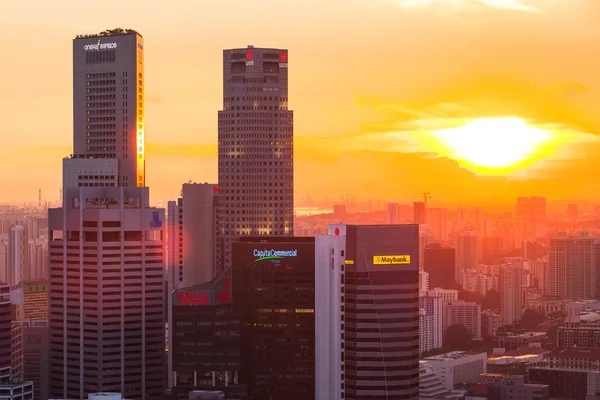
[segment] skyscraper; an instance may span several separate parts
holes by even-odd
[[[316,236],[315,293],[315,317],[316,355],[315,368],[317,400],[343,399],[417,399],[419,394],[419,309],[418,286],[419,225],[371,226],[329,225],[328,235]]]
[[[424,271],[429,272],[429,287],[434,288],[459,289],[458,283],[455,280],[455,268],[456,262],[455,249],[450,247],[443,246],[439,243],[430,243],[424,250]]]
[[[501,299],[502,319],[504,324],[511,324],[519,322],[522,316],[523,310],[523,303],[522,299],[523,295],[523,281],[522,277],[523,273],[523,269],[521,263],[517,263],[513,264],[505,264],[500,267],[499,285],[500,287]]]
[[[73,40],[74,136],[74,154],[63,161],[62,208],[49,209],[50,295],[50,396],[54,398],[86,398],[88,394],[101,391],[122,393],[126,398],[157,399],[164,395],[165,361],[165,287],[164,210],[149,207],[149,188],[144,187],[143,44],[141,35],[134,31],[117,29],[94,35],[79,36]]]
[[[293,153],[293,112],[288,109],[288,51],[283,49],[257,48],[250,47],[223,51],[223,110],[219,111],[218,126],[218,171],[220,192],[217,211],[218,221],[217,264],[217,274],[231,266],[233,241],[240,236],[293,236],[293,208],[294,204],[293,183],[294,172]]]
[[[141,187],[145,186],[144,129],[144,48],[142,36],[134,30],[122,29],[114,29],[91,35],[79,35],[73,41],[73,135],[74,155],[79,158],[106,159],[118,159],[118,175],[96,174],[88,174],[83,170],[77,175],[79,186],[106,186]]]
[[[480,247],[479,238],[475,232],[466,232],[456,236],[456,272],[455,276],[456,282],[460,284],[464,289],[467,286],[464,280],[466,277],[465,272],[469,270],[476,269],[478,266],[480,255]]]
[[[594,245],[595,239],[586,232],[582,232],[579,236],[569,236],[565,233],[561,233],[550,241],[548,289],[549,289],[549,295],[569,300],[581,300],[592,299],[596,297],[596,284],[597,280],[594,250]]]
[[[29,244],[27,230],[23,225],[14,225],[9,228],[8,235],[8,262],[7,269],[9,281],[7,282],[14,286],[19,284],[24,280],[29,280]]]

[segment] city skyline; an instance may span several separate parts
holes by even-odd
[[[409,197],[425,189],[450,200],[507,199],[521,194],[546,196],[551,200],[570,192],[573,198],[597,198],[600,188],[588,179],[596,173],[589,161],[600,145],[595,138],[600,123],[592,105],[597,102],[600,83],[594,67],[600,59],[597,6],[588,1],[480,1],[478,7],[462,9],[459,1],[448,1],[453,7],[438,7],[440,2],[379,1],[371,2],[354,1],[340,8],[338,2],[270,5],[269,16],[257,14],[258,7],[240,4],[230,23],[245,26],[247,20],[257,24],[250,34],[244,29],[213,35],[229,17],[223,5],[216,5],[199,17],[207,23],[191,23],[197,7],[190,3],[164,10],[132,3],[123,10],[126,17],[114,17],[112,11],[118,3],[108,0],[102,8],[90,14],[84,5],[64,0],[66,23],[44,21],[47,4],[37,3],[39,14],[26,15],[23,6],[13,3],[2,13],[0,30],[6,37],[23,17],[38,25],[37,29],[20,30],[16,38],[0,47],[14,62],[2,66],[3,75],[12,77],[4,87],[15,96],[2,101],[4,142],[0,166],[20,173],[3,175],[0,181],[7,188],[0,201],[35,199],[39,187],[48,199],[59,198],[61,157],[68,153],[71,132],[70,41],[73,35],[117,27],[140,29],[145,35],[147,107],[147,133],[148,185],[153,187],[153,199],[175,198],[183,181],[215,182],[217,174],[217,114],[221,100],[221,49],[250,45],[288,48],[296,63],[290,73],[290,107],[296,111],[296,199],[308,194],[339,198],[343,195]],[[518,167],[522,179],[475,175],[487,170],[443,157],[454,155],[439,138],[429,135],[433,130],[454,128],[470,119],[513,117],[517,120],[482,120],[473,129],[522,129],[521,120],[536,128],[553,127],[552,138],[534,158],[550,159],[535,172]],[[545,138],[538,131],[525,129],[531,140],[519,144],[521,153]],[[32,89],[41,107],[31,119],[31,109],[24,105]],[[35,59],[53,55],[42,73],[35,72]],[[154,27],[158,17],[183,30]],[[389,179],[401,179],[402,185],[384,185]],[[39,46],[40,35],[53,46]],[[555,29],[559,18],[568,29]],[[317,24],[308,30],[311,17]],[[360,73],[366,70],[379,71],[375,74]],[[533,9],[512,5],[529,4]],[[35,52],[19,51],[35,47]]]

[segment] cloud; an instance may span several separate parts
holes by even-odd
[[[531,12],[540,12],[541,10],[529,4],[530,2],[523,0],[391,0],[403,8],[416,8],[430,6],[444,6],[449,8],[462,10],[467,9],[472,9],[484,7],[508,10]]]

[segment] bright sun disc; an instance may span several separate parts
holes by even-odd
[[[550,132],[545,130],[529,126],[520,118],[486,118],[469,122],[460,127],[434,131],[433,135],[438,139],[450,150],[452,157],[478,167],[491,168],[502,168],[514,166],[533,157],[539,146],[550,139]]]

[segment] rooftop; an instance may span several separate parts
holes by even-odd
[[[99,37],[117,36],[124,35],[130,35],[137,34],[142,35],[138,32],[132,29],[115,28],[115,29],[106,30],[96,34],[85,34],[77,35],[75,39],[81,39]]]
[[[427,361],[445,361],[456,360],[482,354],[487,357],[487,353],[481,353],[461,351],[456,351],[433,356],[427,357],[422,360]]]
[[[573,358],[584,358],[591,359],[600,360],[600,348],[576,348],[568,348],[563,350],[551,352],[548,357]]]
[[[535,346],[532,346],[528,347],[522,347],[509,352],[503,353],[503,356],[510,356],[517,357],[527,355],[539,355],[545,353],[549,351],[543,349],[543,348]]]

